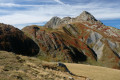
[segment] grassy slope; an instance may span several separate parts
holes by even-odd
[[[12,52],[0,51],[0,80],[71,80],[72,77],[75,80],[85,80],[85,78],[84,77],[80,77],[72,75],[71,76],[68,72],[67,73],[63,67],[59,67],[57,66],[58,64],[53,62],[53,63],[42,61],[34,57],[29,57],[20,55],[16,55],[13,53]]]
[[[65,64],[71,72],[79,76],[82,76],[80,75],[85,76],[91,78],[89,79],[98,80],[120,80],[120,70],[117,70],[103,67],[93,66],[80,64],[76,64],[66,63]]]

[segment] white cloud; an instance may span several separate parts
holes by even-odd
[[[0,7],[32,7],[30,6],[35,7],[40,7],[42,5],[25,5],[21,4],[9,3],[0,3]]]
[[[16,6],[16,7],[21,5],[17,4],[11,3],[0,3],[0,7],[11,7]]]
[[[17,14],[8,15],[0,17],[0,19],[2,23],[13,24],[21,24],[30,23],[43,22],[47,21],[49,18],[48,16],[43,15],[37,16],[39,15],[33,15],[26,13],[27,14],[23,14],[15,13]]]
[[[53,5],[23,5],[11,3],[0,3],[0,6],[15,7],[24,7],[28,6],[28,7],[30,6],[30,9],[25,11],[23,10],[15,11],[3,10],[5,13],[5,11],[10,14],[8,15],[4,15],[0,16],[0,22],[2,22],[8,24],[16,25],[19,24],[23,24],[36,23],[48,21],[52,16],[58,16],[62,18],[62,17],[69,16],[73,17],[78,16],[81,12],[85,10],[90,12],[91,13],[98,19],[113,19],[120,18],[120,7],[116,8],[112,7],[115,6],[111,4],[107,5],[108,4],[104,5],[103,3],[93,3],[85,4],[81,3],[77,5],[68,5],[70,4],[62,5],[58,5],[61,4],[65,4],[59,0],[53,0],[60,4]],[[2,11],[1,8],[0,11]]]
[[[58,0],[53,0],[56,2],[60,4],[64,4],[62,1]]]
[[[0,0],[0,3],[6,3],[11,2],[11,3],[15,1],[13,0]]]

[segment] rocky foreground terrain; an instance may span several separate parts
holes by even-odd
[[[28,26],[22,29],[23,32],[38,44],[40,51],[37,56],[41,59],[48,61],[59,61],[64,62],[81,63],[93,65],[95,65],[107,67],[118,69],[120,69],[120,30],[109,26],[104,25],[101,21],[98,20],[92,15],[88,12],[87,11],[83,11],[80,15],[74,18],[68,17],[62,18],[62,19],[58,17],[54,17],[49,21],[48,21],[43,28],[43,26],[31,25],[33,26]]]
[[[33,57],[29,57],[20,55],[16,55],[13,53],[12,52],[0,51],[0,80],[89,80],[89,79],[85,77],[81,77],[73,75],[70,74],[66,68],[66,67],[59,65],[61,63],[53,63],[42,61],[38,59]]]

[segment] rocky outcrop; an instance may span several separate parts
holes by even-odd
[[[102,22],[96,19],[93,15],[86,11],[84,11],[78,16],[77,16],[75,21],[77,22],[81,22],[84,21],[82,22],[87,21],[92,24],[104,24]]]
[[[45,27],[52,28],[57,28],[57,26],[61,24],[61,19],[58,17],[54,17],[48,22],[47,23],[45,26]]]
[[[113,42],[109,40],[108,39],[108,43],[111,49],[112,49],[116,56],[117,55],[120,59],[120,50],[119,52],[120,43],[118,42]]]
[[[101,41],[103,37],[102,35],[96,32],[92,32],[89,36],[87,40],[87,44],[89,45],[93,45],[91,47],[92,49],[95,53],[97,57],[97,59],[101,59],[101,58],[103,54],[104,43],[102,42]]]
[[[103,54],[103,52],[104,44],[100,46],[99,46],[96,44],[93,48],[93,49],[95,52],[97,56],[97,59],[101,59]]]
[[[87,44],[95,43],[102,38],[102,35],[96,32],[92,32],[87,40]]]
[[[13,26],[0,23],[0,50],[3,50],[16,53],[17,54],[19,54],[31,56],[37,55],[39,51],[39,48],[35,42],[24,34],[23,32],[18,29],[13,27]]]
[[[90,12],[84,11],[80,14],[81,15],[77,17],[79,21],[80,20],[89,21],[87,20],[97,21],[94,16],[89,13]]]

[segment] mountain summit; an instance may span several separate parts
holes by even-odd
[[[60,18],[56,16],[51,19],[50,20],[45,26],[50,28],[51,27],[57,27],[55,26],[60,25],[61,19],[62,18]]]
[[[69,17],[65,17],[61,19],[62,18],[56,17],[56,16],[51,19],[50,18],[50,22],[49,20],[45,25],[45,27],[54,28],[56,28],[60,25],[64,24],[68,24],[76,22],[86,22],[86,21],[90,23],[91,24],[102,24],[102,22],[101,22],[94,17],[93,15],[86,11],[83,11],[80,15],[74,18]]]
[[[77,20],[80,21],[78,20],[89,21],[97,21],[95,17],[88,12],[87,11],[83,11],[80,15],[81,16],[76,17]]]

